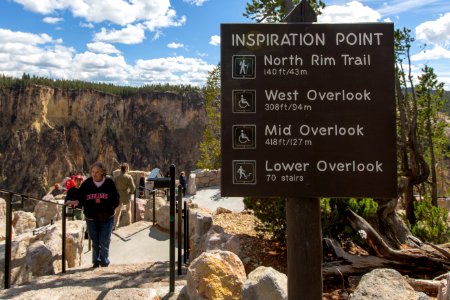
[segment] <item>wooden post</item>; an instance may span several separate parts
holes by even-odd
[[[289,299],[309,300],[321,300],[323,287],[322,278],[322,248],[320,200],[317,198],[288,198],[286,202],[287,226],[287,239],[288,251],[287,256],[288,278],[288,295]]]
[[[286,205],[287,229],[287,239],[288,251],[287,255],[288,277],[288,299],[303,300],[321,300],[323,288],[322,269],[322,246],[321,223],[320,198],[286,198]],[[303,0],[285,17],[285,21],[289,23],[310,22],[317,22],[317,16],[307,1]]]

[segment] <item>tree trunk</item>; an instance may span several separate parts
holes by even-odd
[[[430,156],[431,181],[431,197],[432,203],[434,206],[438,206],[437,197],[437,184],[436,165],[436,161],[434,149],[433,136],[431,121],[431,97],[428,93],[427,102],[427,137],[429,146]]]
[[[402,220],[396,213],[396,209],[398,201],[398,199],[374,199],[378,204],[377,214],[380,233],[386,240],[389,245],[395,249],[400,249],[401,244],[407,244],[413,247],[417,247],[422,243],[418,239],[413,236],[408,228]]]

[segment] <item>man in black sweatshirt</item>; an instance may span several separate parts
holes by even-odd
[[[90,167],[91,177],[85,180],[80,187],[78,195],[79,199],[67,201],[66,204],[73,207],[82,207],[84,212],[89,235],[92,241],[92,260],[94,268],[101,266],[106,267],[110,264],[109,257],[109,248],[114,220],[115,210],[119,203],[119,196],[113,180],[106,177],[106,170],[102,163],[96,162]]]

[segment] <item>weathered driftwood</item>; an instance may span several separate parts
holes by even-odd
[[[439,288],[441,284],[441,281],[435,280],[425,280],[421,279],[407,278],[408,283],[409,283],[414,290],[419,292],[423,292],[431,296],[436,297],[438,293]]]
[[[370,271],[376,268],[393,268],[405,275],[436,274],[447,272],[450,268],[450,262],[446,254],[450,254],[445,250],[437,246],[433,245],[433,249],[437,250],[437,252],[425,249],[418,249],[396,250],[389,247],[380,236],[367,221],[353,212],[349,211],[348,219],[352,227],[360,233],[376,256],[372,255],[364,256],[353,255],[346,252],[341,248],[338,242],[332,239],[324,239],[328,246],[332,248],[337,257],[337,261],[323,264],[323,273],[324,277],[346,277],[352,275],[361,275]]]

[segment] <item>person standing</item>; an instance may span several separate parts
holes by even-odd
[[[80,199],[79,195],[79,190],[83,181],[83,176],[79,175],[75,175],[73,179],[75,185],[67,191],[66,197],[65,198],[65,202],[69,201],[70,200],[75,200]],[[82,210],[78,208],[73,208],[73,215],[74,219],[78,220],[82,220]]]
[[[78,195],[79,199],[68,200],[65,204],[74,207],[82,207],[85,216],[88,232],[92,242],[92,261],[94,269],[100,266],[106,267],[110,264],[109,255],[109,248],[111,240],[112,229],[114,221],[115,210],[119,204],[119,196],[113,180],[106,177],[106,169],[101,162],[95,162],[90,169],[91,177],[85,180],[81,185]]]
[[[116,209],[115,219],[113,229],[117,228],[120,218],[123,204],[125,205],[126,211],[128,218],[128,225],[132,224],[131,223],[131,195],[133,195],[135,191],[135,184],[132,176],[128,174],[129,166],[126,162],[121,165],[121,173],[113,179],[114,181],[120,196],[120,205]]]
[[[59,183],[57,183],[54,185],[54,189],[51,191],[51,195],[53,195],[55,197],[64,193],[66,191],[62,188],[61,187]]]
[[[186,194],[186,176],[184,171],[183,170],[180,174],[179,181],[179,183],[182,187],[182,193],[184,197]]]

